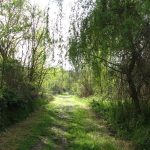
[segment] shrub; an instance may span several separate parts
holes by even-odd
[[[131,102],[130,100],[122,101],[103,100],[103,98],[93,98],[91,102],[91,106],[97,114],[104,118],[113,128],[113,129],[117,131],[118,135],[119,135],[127,139],[132,139],[137,146],[137,149],[141,149],[146,150],[150,147],[150,128],[146,128],[148,127],[146,126],[150,124],[150,121],[148,117],[146,116],[150,116],[149,109],[149,105],[146,106],[144,105],[145,110],[144,110],[142,114],[137,116],[135,112],[136,112],[134,106]]]
[[[30,90],[29,89],[29,84],[27,89],[24,86],[24,94],[21,90],[19,91],[15,90],[18,88],[14,89],[5,87],[0,91],[0,130],[2,130],[11,125],[27,117],[37,106],[37,102],[35,102],[35,99],[37,99],[37,96],[33,95],[33,91],[35,93],[38,91]],[[28,90],[28,95],[27,97],[26,93]]]

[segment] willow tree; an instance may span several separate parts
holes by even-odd
[[[101,66],[106,66],[110,70],[114,71],[117,76],[121,78],[126,86],[129,90],[129,94],[133,101],[137,114],[141,113],[141,109],[140,104],[142,98],[142,88],[145,92],[147,87],[149,87],[150,83],[150,67],[149,65],[150,55],[149,51],[150,47],[150,34],[148,34],[150,31],[150,12],[147,6],[150,6],[150,2],[147,0],[143,2],[136,0],[117,1],[115,0],[97,0],[95,4],[94,8],[86,17],[82,19],[80,28],[77,27],[76,23],[73,24],[73,29],[74,29],[72,37],[70,40],[70,47],[69,52],[70,58],[74,64],[87,63],[92,65],[94,70],[100,69]],[[96,68],[96,64],[98,64]]]

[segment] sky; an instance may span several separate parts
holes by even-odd
[[[64,48],[62,49],[58,48],[59,43],[51,46],[54,51],[54,58],[52,62],[52,57],[49,56],[48,60],[47,58],[47,66],[51,66],[54,67],[58,65],[59,63],[64,69],[68,70],[72,69],[72,66],[65,55],[66,55],[67,48],[66,47],[69,41],[69,30],[71,21],[70,20],[70,16],[74,15],[73,14],[72,9],[73,6],[74,8],[75,4],[78,0],[29,0],[32,5],[38,5],[40,9],[47,10],[47,9],[49,5],[50,10],[49,11],[49,17],[50,27],[49,25],[51,36],[54,34],[54,39],[58,39],[60,36],[58,35],[61,35],[62,36]],[[87,14],[88,10],[84,10],[84,9],[80,4],[79,8],[77,5],[76,10],[77,12],[80,17],[84,18]],[[57,4],[61,2],[62,2],[62,11],[60,12],[60,5]],[[86,0],[85,0],[80,1],[86,5]],[[58,26],[58,33],[56,30],[56,23]],[[60,13],[62,16],[61,19],[59,17]],[[57,24],[60,24],[60,19],[61,21],[61,26]],[[92,0],[93,2],[96,0]],[[93,5],[88,5],[91,6]]]
[[[56,29],[56,25],[57,21],[60,21],[58,16],[60,12],[59,9],[58,3],[59,1],[63,1],[62,9],[62,13],[61,13],[63,16],[61,22],[62,29],[61,27],[61,30],[59,26],[59,31],[63,38],[64,44],[67,45],[69,33],[68,33],[70,25],[70,20],[69,18],[72,12],[71,13],[71,8],[72,8],[76,0],[29,0],[32,5],[38,5],[40,9],[46,10],[46,9],[48,6],[49,3],[50,8],[49,12],[50,16],[50,29],[51,33]],[[54,61],[51,61],[51,58],[47,59],[47,65],[53,66],[57,66],[60,61],[62,61],[62,64],[60,65],[64,66],[62,67],[68,70],[72,68],[68,60],[65,56],[66,52],[65,47],[62,51],[61,58],[60,57],[60,51],[55,44],[55,47],[53,47],[55,51],[54,56],[55,56]],[[55,35],[57,39],[58,36],[59,35]]]

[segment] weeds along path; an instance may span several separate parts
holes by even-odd
[[[132,149],[129,143],[115,138],[115,137],[110,136],[109,132],[105,126],[104,122],[96,118],[95,114],[91,111],[87,103],[86,103],[81,99],[77,99],[73,96],[65,96],[61,95],[54,97],[56,98],[43,108],[35,112],[28,118],[24,121],[16,125],[11,128],[6,132],[0,135],[0,150],[128,150]]]

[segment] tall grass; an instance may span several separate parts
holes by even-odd
[[[130,100],[125,100],[121,101],[115,100],[105,100],[102,98],[98,97],[94,97],[92,98],[91,99],[91,106],[97,114],[104,118],[111,126],[117,133],[117,135],[124,137],[124,138],[132,140],[135,144],[138,150],[149,150],[150,144],[150,117],[149,119],[150,113],[150,105],[141,104],[142,112],[142,114],[137,116],[134,106]]]

